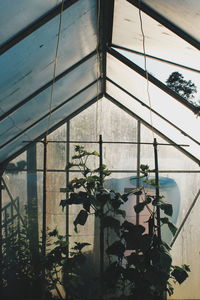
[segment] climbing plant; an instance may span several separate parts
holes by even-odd
[[[117,239],[113,242],[108,242],[104,254],[108,255],[108,262],[103,273],[103,285],[101,284],[104,294],[113,299],[156,300],[164,299],[166,291],[169,295],[173,295],[173,286],[171,281],[182,283],[188,276],[189,266],[185,265],[181,266],[182,267],[173,265],[169,245],[161,239],[158,233],[158,217],[156,212],[158,207],[163,213],[159,221],[161,228],[165,223],[174,236],[177,227],[169,220],[173,213],[173,208],[171,204],[166,202],[162,196],[149,195],[143,186],[137,188],[133,188],[129,193],[121,194],[113,190],[104,189],[105,178],[111,174],[105,165],[101,165],[97,168],[92,170],[88,167],[88,159],[93,156],[99,158],[98,152],[89,152],[85,150],[83,146],[75,146],[75,154],[72,158],[72,162],[67,165],[67,170],[75,167],[79,169],[81,176],[73,178],[67,186],[68,198],[60,201],[63,210],[66,206],[77,205],[81,207],[73,222],[74,224],[74,229],[78,234],[79,226],[84,226],[88,220],[88,216],[92,214],[100,220],[100,225],[102,230],[112,231]],[[134,224],[126,220],[126,213],[122,205],[131,199],[130,195],[139,195],[141,200],[134,207],[135,213],[140,214],[145,208],[149,211],[149,216],[146,221],[148,228],[144,226],[146,224]],[[142,180],[155,187],[155,180],[149,179],[149,174],[150,170],[148,165],[141,165],[140,171]],[[98,280],[102,280],[102,273]]]
[[[131,295],[133,300],[154,300],[160,300],[165,299],[165,294],[167,291],[169,295],[173,295],[173,282],[177,282],[180,284],[188,277],[189,267],[188,265],[179,266],[173,265],[169,245],[159,237],[158,231],[157,208],[163,211],[163,215],[160,219],[161,225],[167,224],[170,231],[174,235],[176,231],[176,227],[169,219],[173,213],[172,205],[166,202],[162,196],[158,198],[154,195],[149,195],[142,186],[135,193],[134,189],[131,193],[139,195],[142,200],[134,206],[135,213],[140,214],[146,208],[149,214],[143,225],[130,223],[126,220],[121,224],[119,238],[111,245],[106,250],[107,254],[114,257],[114,261],[108,266],[105,275],[105,280],[107,288],[113,292],[119,286],[118,294],[122,297]],[[142,181],[155,186],[155,179],[148,179],[149,171],[149,165],[141,165],[140,169]]]

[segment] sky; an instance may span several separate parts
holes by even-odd
[[[147,57],[146,59],[147,65],[147,71],[164,83],[165,83],[168,78],[172,72],[177,72],[181,73],[184,77],[185,80],[190,80],[196,85],[197,89],[197,93],[194,94],[194,98],[192,99],[195,103],[199,103],[200,99],[200,76],[198,72],[188,70],[184,68],[180,67],[167,63],[162,62],[155,59],[152,59]],[[144,68],[145,63],[144,62],[144,56],[143,56],[125,51],[115,49],[132,61],[137,64],[142,68]]]

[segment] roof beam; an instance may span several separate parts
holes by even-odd
[[[107,51],[114,57],[130,68],[135,71],[139,74],[145,78],[147,78],[146,77],[148,73],[148,80],[169,95],[177,100],[191,110],[196,114],[200,113],[199,112],[199,107],[196,107],[194,106],[178,94],[168,87],[163,83],[159,80],[131,61],[121,54],[115,50],[111,48],[108,48]]]
[[[199,165],[200,165],[200,160],[199,160],[187,151],[180,146],[175,143],[165,135],[157,129],[147,122],[141,118],[136,114],[129,109],[121,103],[108,94],[106,94],[105,97],[124,111],[137,120],[138,120],[144,125],[151,130],[157,134],[171,144],[174,144],[174,147],[179,150],[192,160]]]
[[[81,107],[79,108],[71,114],[64,119],[60,121],[60,122],[53,126],[48,130],[48,134],[52,133],[54,131],[65,123],[72,119],[72,118],[76,116],[83,111],[103,97],[103,94],[101,93],[95,97]],[[0,165],[5,165],[15,158],[23,152],[25,151],[32,145],[37,141],[40,140],[46,136],[46,131],[44,132],[34,140],[29,143],[14,154],[4,161],[1,162]]]
[[[25,133],[34,126],[36,125],[47,117],[53,115],[53,113],[59,109],[67,103],[72,100],[77,96],[83,92],[88,89],[93,85],[96,83],[97,83],[98,79],[96,79],[96,80],[92,82],[88,85],[82,89],[80,90],[72,96],[71,97],[67,99],[59,105],[47,113],[45,114],[40,118],[36,121],[30,125],[25,129],[21,131],[16,135],[9,140],[4,143],[4,144],[0,146],[0,150],[1,149],[23,134],[27,134]]]
[[[11,114],[13,113],[22,106],[24,105],[42,92],[53,84],[71,72],[85,62],[91,58],[96,54],[96,51],[94,51],[76,63],[60,74],[50,81],[30,95],[18,103],[10,109],[0,116],[0,121],[7,117]]]
[[[32,23],[22,30],[9,40],[4,43],[0,48],[0,55],[2,54],[15,45],[42,26],[61,13],[61,11],[63,11],[65,10],[78,1],[79,0],[66,0],[63,5],[62,3],[56,7],[51,10],[46,14],[40,17],[39,19]]]
[[[183,39],[189,43],[196,48],[200,50],[200,45],[199,41],[194,38],[186,32],[176,25],[159,13],[154,9],[147,4],[140,0],[126,0],[130,3],[139,9],[140,9],[151,17],[170,30]]]
[[[167,60],[163,59],[159,57],[154,56],[147,54],[142,53],[144,52],[139,52],[132,49],[121,46],[114,44],[112,44],[111,47],[122,50],[128,52],[138,55],[147,57],[148,58],[156,60],[161,62],[164,63],[170,64],[187,70],[195,72],[200,73],[200,70],[188,67],[188,66],[183,65]]]
[[[106,92],[106,70],[107,60],[106,49],[109,44],[110,47],[112,40],[112,36],[113,18],[114,4],[114,0],[97,0],[97,11],[98,27],[99,25],[98,31],[98,35],[99,39],[98,44],[98,52],[100,64],[100,69],[102,81],[102,93],[105,94]]]
[[[199,142],[193,138],[184,131],[180,129],[180,128],[170,121],[164,117],[159,113],[153,109],[151,108],[141,100],[140,99],[136,97],[125,89],[119,85],[109,78],[107,78],[107,80],[118,88],[132,98],[138,102],[143,106],[145,107],[154,113],[169,124],[177,130],[182,134],[187,137],[198,145],[200,145],[200,142]]]

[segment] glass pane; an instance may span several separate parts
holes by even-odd
[[[191,270],[188,278],[183,285],[176,286],[174,295],[170,299],[199,299],[200,297],[198,279],[200,275],[199,248],[199,232],[200,224],[199,215],[200,203],[199,199],[198,199],[183,227],[174,244],[173,243],[172,251],[173,265],[180,265],[185,264],[190,266]],[[173,198],[172,198],[176,208],[177,203],[178,204],[177,200],[181,201],[180,202],[178,212],[178,219],[176,225],[178,228],[189,209],[197,194],[199,187],[200,174],[172,174],[164,173],[166,174],[161,174],[167,178],[172,178],[176,183],[180,193],[180,197],[177,198],[177,193],[174,193]]]
[[[159,145],[158,148],[159,170],[163,172],[167,170],[175,171],[176,170],[181,171],[188,170],[188,171],[192,170],[196,172],[200,170],[199,169],[196,163],[194,162],[184,154],[173,146],[161,145]],[[141,145],[141,163],[150,165],[151,169],[153,169],[155,164],[154,159],[154,150],[153,145]],[[156,138],[158,143],[166,144],[166,141],[159,136],[154,133],[153,135],[151,131],[151,130],[145,126],[141,124],[141,141],[149,143],[153,143],[153,138]]]
[[[188,109],[157,87],[149,82],[150,104],[149,101],[146,86],[147,84],[146,79],[114,58],[109,56],[108,59],[109,62],[108,67],[108,77],[139,99],[147,105],[150,106],[161,115],[187,133],[198,141],[200,137],[199,134],[199,121],[189,109]],[[110,83],[108,83],[108,91],[114,98],[118,100],[143,119],[157,128],[176,143],[181,144],[186,144],[190,145],[189,151],[199,158],[199,145],[183,135],[180,134],[180,132],[154,113],[150,113],[149,109],[141,105],[139,102],[132,98]]]
[[[197,92],[193,94],[193,97],[188,98],[188,101],[196,106],[200,106],[200,88],[199,84],[200,80],[200,76],[199,72],[192,71],[185,68],[181,67],[171,64],[162,62],[158,60],[147,57],[146,60],[146,65],[148,73],[149,73],[158,79],[166,85],[166,81],[173,72],[177,72],[181,74],[184,78],[184,80],[188,81],[191,80],[195,85],[197,89]],[[145,60],[144,56],[128,52],[129,51],[123,51],[116,49],[116,50],[139,66],[144,69]]]
[[[49,129],[56,125],[63,120],[63,122],[66,118],[86,104],[97,96],[97,85],[95,84],[77,96],[57,110],[49,116],[45,118],[40,122],[27,131],[27,132],[19,137],[18,137],[2,149],[0,156],[0,160],[4,160],[6,159],[21,149],[26,145],[28,141],[32,141],[42,134],[43,133],[48,132]]]
[[[160,1],[154,0],[144,0],[143,2],[147,3],[149,5],[166,18],[168,19],[185,31],[198,40],[199,40],[199,16],[198,12],[200,11],[200,5],[199,1],[193,0],[186,0],[179,2],[181,1],[176,0],[171,1],[159,0]]]
[[[10,49],[0,57],[0,67],[3,72],[0,82],[0,97],[2,113],[6,111],[27,97],[53,79],[54,69],[56,62],[56,76],[66,70],[74,64],[96,49],[96,2],[91,0],[81,0],[76,3],[63,12],[62,19],[62,24],[59,41],[58,50],[58,56],[55,62],[57,42],[58,41],[59,19],[59,15],[27,37],[19,43]]]
[[[72,71],[66,76],[61,79],[54,84],[53,88],[51,87],[48,88],[22,106],[3,120],[1,122],[1,127],[0,131],[1,139],[1,146],[5,143],[25,129],[33,124],[42,117],[46,115],[49,111],[54,109],[69,99],[79,91],[87,86],[93,82],[96,78],[96,58],[95,56],[90,59]]]
[[[152,55],[161,58],[171,61],[194,68],[197,68],[197,61],[199,61],[200,57],[199,51],[195,48],[182,39],[149,16],[144,13],[141,13],[142,17],[142,24],[145,37],[145,44],[146,54]],[[126,1],[119,0],[115,2],[114,20],[113,39],[114,44],[138,51],[143,53],[143,40],[141,28],[141,24],[139,16],[139,10],[134,6]]]
[[[62,0],[47,0],[43,1],[37,0],[28,0],[30,1],[22,0],[16,0],[14,1],[10,0],[5,1],[1,1],[0,4],[0,44],[2,44],[10,39],[16,34],[38,19],[52,9],[58,5]]]

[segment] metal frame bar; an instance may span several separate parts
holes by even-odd
[[[100,69],[102,80],[102,93],[105,94],[106,92],[106,80],[107,58],[106,47],[111,44],[112,36],[113,16],[114,4],[114,0],[108,0],[110,1],[104,0],[97,0],[98,6],[99,24],[98,33],[99,37],[99,41],[98,49],[100,57]]]
[[[159,130],[152,126],[147,122],[141,118],[136,114],[130,110],[126,107],[111,96],[108,94],[106,94],[106,98],[123,110],[133,117],[137,120],[140,120],[142,124],[143,124],[148,128],[150,129],[161,137],[163,138],[171,144],[173,144],[175,148],[176,148],[179,150],[191,159],[196,163],[199,165],[200,165],[200,160],[199,160],[191,154],[172,141],[172,140],[162,133]]]
[[[144,56],[151,59],[156,60],[160,62],[170,64],[187,70],[195,72],[200,73],[200,70],[188,67],[188,66],[183,65],[167,60],[154,56],[147,54],[141,53],[143,52],[136,51],[132,49],[125,47],[114,44],[112,44],[111,47],[114,48],[118,49],[135,54],[137,55]]]
[[[141,123],[138,119],[137,124],[137,143],[138,141],[137,148],[137,174],[136,187],[139,188],[140,186],[140,172],[141,156]],[[139,225],[140,223],[140,214],[138,213],[136,213],[136,225]],[[139,204],[140,200],[140,195],[136,195],[136,204]]]
[[[3,221],[2,214],[3,198],[2,192],[3,186],[2,178],[4,170],[2,170],[4,169],[0,170],[0,271],[1,269],[0,274],[0,295],[2,294],[3,282],[2,273],[3,265],[2,267],[3,253],[3,233],[2,229]]]
[[[19,108],[28,102],[41,93],[53,84],[57,82],[57,81],[61,79],[68,74],[81,65],[91,58],[96,54],[96,51],[94,51],[89,54],[73,65],[60,74],[50,81],[41,87],[33,93],[21,101],[6,112],[2,115],[0,117],[0,121],[7,117],[9,115],[14,112]]]
[[[69,207],[67,204],[65,209],[66,209],[65,213],[66,219],[66,236],[67,248],[67,252],[66,257],[70,256],[69,255],[69,233],[70,235],[69,228]],[[66,163],[67,165],[70,161],[70,145],[68,142],[66,145]],[[70,140],[70,119],[66,124],[66,142]],[[66,186],[68,186],[70,180],[69,175],[69,170],[68,168],[65,170],[66,174]],[[66,192],[66,199],[68,198],[69,194],[70,193]]]
[[[103,94],[101,93],[95,97],[79,108],[64,119],[59,122],[55,125],[50,128],[49,127],[48,134],[49,134],[61,126],[66,122],[74,117],[83,111],[96,102],[103,97]],[[15,153],[5,160],[0,163],[2,164],[7,163],[19,155],[30,147],[35,141],[35,140],[33,141],[32,141],[27,145],[23,147]],[[36,138],[36,140],[38,140],[43,138],[46,133],[47,132],[43,132],[41,135]]]
[[[43,142],[44,149],[43,158],[43,201],[42,222],[42,254],[45,258],[46,254],[46,235],[47,223],[46,216],[47,198],[47,146],[48,140],[47,142],[47,138],[45,135]],[[44,277],[45,275],[45,267],[44,269]]]
[[[159,173],[200,173],[200,170],[159,170]],[[115,170],[109,169],[112,173],[137,173],[137,170],[119,170],[113,169]],[[47,169],[47,172],[61,172],[66,173],[66,170],[64,169]],[[31,170],[29,171],[43,172],[43,169],[37,169],[35,170]],[[71,172],[80,172],[80,170],[69,170],[69,174]],[[27,169],[23,169],[25,170],[20,170],[20,172],[27,172]],[[14,168],[10,170],[13,171],[18,171],[17,167],[15,170]],[[148,171],[151,173],[153,173],[153,171]],[[80,142],[81,144],[81,141]]]
[[[43,155],[43,192],[42,211],[42,236],[41,253],[43,257],[43,259],[45,259],[46,253],[47,233],[47,213],[46,215],[47,209],[47,143],[48,143],[46,135],[45,134],[43,141],[44,150]],[[43,288],[43,292],[45,295],[46,283],[45,279],[46,277],[46,268],[44,263],[42,270],[42,279],[43,283],[42,284]]]
[[[12,195],[8,188],[8,187],[3,177],[2,176],[2,180],[3,186],[4,186],[7,193],[10,199],[13,206],[17,212],[18,215],[20,220],[27,232],[28,232],[28,230],[25,222],[22,216],[21,215],[17,205],[16,206],[15,200]]]
[[[128,2],[139,9],[140,9],[145,13],[154,19],[167,28],[186,41],[196,48],[199,49],[200,49],[200,43],[193,37],[189,34],[173,23],[158,12],[147,4],[142,1],[138,0],[127,0]]]
[[[153,143],[147,142],[134,142],[128,141],[130,142],[120,141],[105,141],[102,143],[107,144],[123,144],[136,145],[140,144],[149,145],[153,145]],[[96,144],[100,142],[94,141],[57,141],[51,140],[47,142],[50,143],[87,143],[85,144],[89,143],[91,144],[95,143]],[[156,143],[159,145],[173,146],[176,144],[172,143]],[[175,145],[187,147],[190,145],[184,144],[177,144]],[[43,142],[40,140],[34,140],[34,142]],[[29,141],[23,141],[26,142],[31,142]]]
[[[0,55],[2,54],[18,43],[32,33],[48,22],[55,17],[60,14],[62,7],[62,3],[56,7],[51,10],[47,13],[42,16],[34,22],[32,23],[22,30],[9,40],[4,43],[0,48]],[[66,0],[64,3],[63,7],[63,11],[64,11],[78,1],[79,0]]]
[[[92,86],[99,81],[97,80],[94,81],[82,89],[80,90],[72,96],[63,102],[53,109],[37,120],[19,133],[17,134],[9,140],[2,145],[0,146],[0,150],[1,149],[6,146],[6,145],[10,143],[18,137],[25,133],[30,129],[36,125],[44,119],[50,115],[52,115],[52,114],[63,106],[67,104],[68,102],[72,100],[77,96]]]
[[[159,175],[158,158],[158,146],[156,138],[154,138],[153,149],[154,147],[154,151],[155,169],[155,183],[156,197],[157,203],[160,199],[160,195],[159,180]],[[156,208],[156,214],[157,228],[157,232],[159,244],[159,247],[162,240],[161,235],[161,230],[160,213],[160,208],[158,204]]]
[[[194,107],[193,105],[183,98],[178,94],[168,87],[163,83],[149,73],[144,70],[140,67],[118,52],[115,50],[111,48],[108,48],[107,50],[109,54],[110,54],[128,67],[136,72],[142,76],[142,77],[146,78],[146,77],[148,73],[148,77],[149,81],[169,95],[184,105],[188,108],[192,110],[194,113],[198,113],[199,109],[198,107]]]
[[[181,231],[187,220],[189,216],[197,201],[200,195],[200,188],[196,195],[193,201],[186,214],[177,231],[170,245],[172,247]]]
[[[200,145],[200,142],[199,142],[188,134],[173,123],[167,119],[159,113],[153,109],[148,106],[148,105],[138,98],[136,97],[125,89],[118,84],[114,82],[114,81],[107,77],[107,80],[118,88],[129,96],[131,97],[138,102],[143,106],[147,108],[158,116],[172,126],[176,129],[182,134],[190,139],[197,144]]]
[[[101,293],[103,293],[103,283],[104,265],[104,247],[105,249],[104,241],[105,237],[104,235],[103,220],[104,210],[104,206],[101,202],[100,209],[100,223],[99,242],[99,246],[100,250],[99,255],[100,273],[100,281]],[[99,135],[99,167],[100,189],[103,188],[103,167],[102,169],[103,163],[103,144],[102,135]]]

